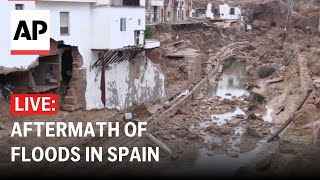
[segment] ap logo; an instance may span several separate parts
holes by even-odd
[[[12,10],[11,13],[11,55],[50,55],[50,10]]]

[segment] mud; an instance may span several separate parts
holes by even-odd
[[[295,175],[304,172],[315,172],[318,166],[317,161],[319,157],[319,128],[320,77],[318,65],[320,38],[315,29],[319,22],[315,23],[314,16],[319,9],[317,4],[312,4],[308,1],[304,4],[296,5],[292,25],[286,37],[282,36],[285,18],[286,3],[282,1],[264,1],[234,1],[234,3],[242,3],[244,12],[247,17],[246,22],[254,25],[252,31],[245,32],[237,23],[232,24],[227,28],[220,28],[211,22],[177,25],[160,24],[153,27],[154,34],[162,43],[160,49],[147,52],[147,56],[156,64],[160,66],[165,78],[166,99],[164,101],[150,102],[132,108],[134,120],[144,121],[161,110],[166,110],[177,97],[183,98],[188,95],[188,90],[195,85],[202,77],[206,77],[212,70],[217,69],[217,73],[200,87],[198,95],[186,100],[185,104],[169,112],[169,116],[154,124],[154,129],[150,133],[160,140],[170,148],[177,157],[173,159],[163,151],[159,163],[143,164],[119,164],[115,165],[105,164],[94,165],[94,172],[101,174],[116,173],[125,169],[127,173],[140,173],[156,175],[239,175],[243,176],[252,175]],[[122,113],[104,110],[97,112],[77,111],[73,113],[63,112],[57,116],[49,119],[59,119],[71,121],[79,121],[112,120],[124,122]],[[0,136],[3,150],[10,145],[17,143],[32,146],[36,144],[8,139],[7,134],[13,121],[23,121],[48,120],[48,117],[30,116],[22,120],[21,117],[12,117],[8,114],[0,114],[1,124]],[[45,145],[52,143],[57,145],[64,144],[71,145],[76,144],[89,145],[110,145],[114,140],[91,139],[66,141],[61,140],[57,142],[31,139],[31,141]],[[295,117],[292,122],[274,141],[267,144],[266,140],[285,123],[288,118],[294,113]],[[294,112],[297,104],[301,98],[301,94],[308,88],[313,88],[313,92],[300,111]],[[220,49],[234,42],[246,42],[250,45],[235,49],[231,54]],[[258,69],[264,66],[273,67],[276,71],[268,77],[262,79],[258,77]],[[156,146],[146,138],[140,138],[129,146]],[[264,101],[258,102],[252,98],[253,92],[265,97]],[[0,110],[8,110],[8,106],[2,100]],[[269,83],[282,77],[283,81]],[[310,7],[308,11],[303,7]],[[218,58],[225,57],[224,61]]]

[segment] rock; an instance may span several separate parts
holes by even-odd
[[[160,104],[145,103],[145,106],[148,112],[152,114],[156,113],[156,112],[162,108],[164,107]]]
[[[133,119],[132,113],[125,113],[125,120],[132,120],[132,117]]]
[[[75,96],[65,96],[64,102],[66,103],[64,104],[75,105],[76,107],[77,103],[77,97]]]
[[[223,104],[232,105],[236,105],[236,102],[230,99],[228,99],[224,98],[221,102]]]
[[[248,90],[252,90],[255,86],[256,85],[252,83],[248,83],[246,86],[247,91]]]
[[[254,20],[252,24],[252,27],[256,29],[259,29],[260,27],[260,21],[258,20]]]
[[[292,148],[294,148],[294,144],[290,143],[290,142],[285,140],[281,140],[279,146],[279,152],[285,154],[292,154],[296,151]]]
[[[250,136],[253,137],[257,137],[262,138],[262,135],[254,129],[252,127],[248,127],[246,133],[245,134]]]
[[[5,130],[5,126],[0,122],[0,130]]]
[[[231,96],[233,94],[229,93],[224,94],[227,96]]]
[[[216,128],[216,126],[215,125],[211,125],[207,127],[206,127],[204,131],[205,132],[215,132]]]
[[[309,105],[304,106],[304,108],[299,111],[296,115],[296,116],[293,120],[294,124],[298,126],[303,126],[303,125],[311,123],[317,120],[317,116],[318,118],[320,114],[319,111],[316,106],[312,104],[307,104]]]
[[[194,99],[199,100],[204,99],[204,97],[205,97],[203,93],[199,93],[197,97]]]
[[[240,123],[240,119],[235,119],[230,121],[229,120],[228,124],[233,125],[238,125]]]
[[[231,134],[232,132],[232,130],[226,127],[223,127],[218,130],[220,134],[225,135]]]
[[[245,115],[241,114],[237,114],[235,117],[238,119],[245,119]]]
[[[78,108],[74,105],[63,104],[61,107],[63,110],[71,112],[76,110]]]
[[[320,109],[320,99],[316,104],[317,109]]]
[[[230,151],[232,152],[228,152],[227,155],[234,158],[238,158],[239,157],[239,153],[238,152]]]
[[[191,140],[194,140],[199,138],[200,137],[196,134],[191,132],[189,132],[186,137]]]
[[[67,91],[67,95],[70,96],[76,96],[76,92],[75,88],[69,88]]]
[[[187,132],[186,131],[181,129],[176,129],[178,130],[171,130],[170,133],[171,134],[175,136],[180,138],[184,138],[187,134]]]

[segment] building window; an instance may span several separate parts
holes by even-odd
[[[141,23],[141,19],[138,19],[138,24],[140,27]]]
[[[24,10],[24,4],[15,4],[15,10]]]
[[[235,8],[231,8],[230,11],[230,15],[235,15]]]
[[[123,0],[123,6],[140,6],[140,0]]]
[[[134,32],[134,36],[135,44],[137,44],[138,45],[140,41],[140,30],[135,30]]]
[[[121,18],[120,21],[120,31],[126,31],[126,18]]]
[[[70,32],[69,25],[69,12],[60,12],[60,34],[63,35],[68,35],[70,34],[69,30]]]

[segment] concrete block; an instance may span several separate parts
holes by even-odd
[[[65,99],[65,104],[73,105],[77,105],[77,97],[75,96],[66,96]]]
[[[69,90],[68,88],[67,95],[70,96],[75,96],[76,94],[75,88],[70,88]]]
[[[132,117],[133,119],[132,113],[125,113],[125,119],[128,120],[132,120]]]
[[[76,110],[77,109],[75,105],[71,105],[65,104],[60,107],[63,109],[63,110],[71,112]]]

